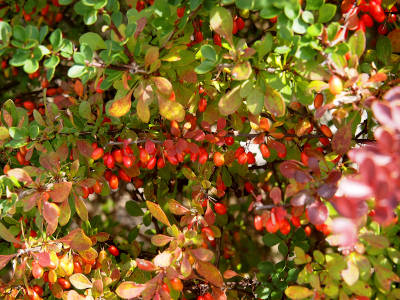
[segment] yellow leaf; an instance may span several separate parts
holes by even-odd
[[[109,114],[114,117],[119,117],[123,116],[127,113],[128,113],[131,107],[131,97],[133,92],[133,88],[127,95],[119,99],[114,101],[109,109]]]

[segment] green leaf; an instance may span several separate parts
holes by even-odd
[[[283,257],[286,257],[287,253],[288,255],[289,250],[286,244],[284,243],[280,243],[278,247],[279,252],[281,253]]]
[[[319,13],[318,22],[321,23],[325,23],[329,21],[335,16],[336,12],[337,6],[333,4],[325,4],[319,9]]]
[[[207,60],[203,60],[200,65],[196,66],[195,69],[194,69],[197,74],[204,74],[209,72],[214,68],[215,64],[213,61]]]
[[[231,15],[228,10],[224,8],[219,6],[216,6],[211,10],[210,15],[210,24],[213,31],[217,33],[222,37],[226,39],[232,46],[233,44],[232,36],[233,24],[233,20]]]
[[[231,69],[232,78],[236,80],[246,80],[250,77],[252,70],[252,68],[249,62],[248,61],[244,61],[240,63],[238,63],[232,67],[232,71]]]
[[[318,36],[322,33],[323,27],[323,25],[321,24],[315,24],[311,25],[311,26],[307,28],[307,33],[314,37]]]
[[[280,13],[281,13],[282,9],[280,9],[274,6],[266,6],[268,7],[264,7],[260,12],[260,17],[264,18],[265,19],[269,19],[275,17]]]
[[[267,93],[265,94],[264,103],[265,107],[269,110],[269,112],[275,116],[280,117],[284,116],[285,114],[286,109],[284,101],[280,93],[274,89],[267,87]]]
[[[126,209],[129,214],[134,217],[144,216],[144,213],[140,207],[139,204],[134,201],[127,201],[126,204]]]
[[[306,2],[306,10],[316,10],[320,9],[323,5],[324,4],[324,0],[310,0]]]
[[[208,60],[215,62],[217,61],[217,56],[215,50],[213,46],[206,44],[208,45],[203,45],[201,48],[201,52],[202,56]]]
[[[107,48],[101,36],[96,33],[92,32],[88,32],[84,34],[79,38],[79,43],[81,44],[85,43],[89,45],[93,51],[96,51],[100,49],[105,49]]]
[[[352,54],[356,54],[359,58],[362,55],[365,49],[366,43],[366,39],[364,31],[358,30],[351,36],[348,43],[350,47],[351,51]]]
[[[258,86],[256,86],[250,93],[246,98],[247,106],[250,112],[254,115],[259,115],[261,112],[263,108],[264,100],[264,94]]]
[[[273,263],[269,261],[263,261],[265,262],[260,262],[257,267],[262,273],[266,274],[270,274],[275,273],[275,267]]]
[[[255,292],[255,295],[256,293],[258,299],[267,299],[271,293],[273,289],[271,288],[273,287],[258,286]]]
[[[271,247],[283,241],[282,240],[282,239],[277,236],[278,235],[267,233],[262,239],[263,243],[267,246]]]
[[[380,235],[376,235],[372,233],[366,233],[362,235],[359,238],[365,241],[369,245],[375,248],[382,249],[388,248],[390,245],[390,241],[384,236]]]
[[[81,76],[87,73],[87,69],[85,65],[73,65],[68,71],[68,76],[72,78],[76,78]]]
[[[240,106],[242,104],[242,100],[240,96],[240,84],[233,89],[227,93],[223,95],[218,104],[220,112],[223,115],[230,115],[234,113]]]
[[[392,46],[389,38],[384,36],[381,36],[378,40],[376,47],[377,55],[378,55],[378,59],[384,63],[385,65],[389,65],[392,53]]]
[[[300,8],[301,8],[298,2],[297,1],[295,5],[286,5],[284,8],[285,15],[290,19],[293,20],[297,18],[300,14]]]
[[[185,177],[190,180],[197,181],[198,181],[198,180],[196,176],[192,170],[188,168],[184,167],[183,169],[182,167],[182,172]]]
[[[159,106],[159,110],[161,115],[170,121],[175,120],[179,122],[183,121],[185,117],[185,111],[183,107],[180,103],[172,101],[166,100],[163,97],[159,96],[158,98]]]

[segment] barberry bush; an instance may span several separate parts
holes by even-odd
[[[229,299],[400,299],[400,244],[398,219],[400,195],[400,55],[400,33],[396,0],[146,0],[0,0],[0,99],[2,106],[0,114],[0,299],[61,299],[65,300],[170,299],[224,300]],[[127,191],[132,199],[125,203],[126,213],[140,222],[125,228],[109,215],[121,192]],[[101,217],[92,213],[94,199],[108,199]]]

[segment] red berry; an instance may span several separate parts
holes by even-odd
[[[245,164],[247,161],[247,157],[248,159],[247,153],[242,152],[244,153],[240,154],[239,158],[238,159],[238,163],[241,165]]]
[[[214,207],[216,213],[220,215],[225,215],[227,211],[227,208],[221,203],[216,203]]]
[[[178,278],[172,278],[174,279],[170,280],[171,286],[174,290],[179,291],[179,292],[182,291],[183,287],[183,285],[182,281]]]
[[[205,98],[201,98],[198,105],[199,112],[204,112],[206,110],[207,106],[207,100]]]
[[[254,187],[250,182],[246,182],[244,186],[246,190],[248,193],[252,193],[254,191]]]
[[[306,226],[304,230],[305,230],[306,235],[309,236],[311,235],[311,228],[308,226]]]
[[[155,166],[157,164],[157,160],[156,157],[151,157],[147,164],[147,168],[148,170],[152,170]]]
[[[219,152],[215,152],[213,156],[213,160],[216,166],[220,167],[224,165],[224,156]]]
[[[96,87],[96,92],[100,94],[101,94],[105,91],[101,89],[100,86],[103,80],[103,77],[101,77],[98,82],[97,86]]]
[[[237,33],[238,29],[237,21],[235,19],[233,22],[233,26],[232,33],[235,34]]]
[[[356,31],[360,30],[364,32],[365,34],[366,30],[366,26],[363,20],[362,19],[358,21],[358,28],[357,26]]]
[[[128,156],[123,156],[123,163],[126,168],[130,168],[132,165],[132,161],[130,157]]]
[[[372,27],[374,23],[371,17],[369,16],[371,15],[365,14],[363,15],[362,15],[361,19],[362,19],[366,27]]]
[[[262,154],[264,158],[268,158],[270,155],[270,151],[266,144],[261,144],[260,147],[261,154]]]
[[[236,21],[237,23],[237,29],[239,30],[243,30],[245,26],[245,24],[242,18],[240,17],[238,17]]]
[[[204,294],[204,300],[214,300],[213,296],[209,293],[205,293],[207,294]]]
[[[215,45],[217,45],[221,47],[222,46],[221,41],[221,36],[218,34],[214,34],[213,38],[214,40]]]
[[[232,137],[225,137],[225,141],[226,145],[230,146],[234,144],[234,138]]]
[[[195,39],[196,43],[200,43],[204,40],[203,35],[201,31],[197,31],[195,35]]]
[[[111,175],[109,182],[110,187],[111,189],[115,189],[118,188],[119,182],[118,178],[117,176],[113,174],[114,175]]]
[[[262,231],[263,229],[262,219],[261,216],[257,216],[259,215],[255,216],[254,221],[254,225],[256,230],[258,231]]]
[[[329,79],[329,88],[330,92],[334,95],[336,95],[342,92],[343,88],[343,85],[341,80],[338,76],[334,75]]]
[[[253,153],[252,152],[248,152],[247,155],[247,160],[248,164],[255,164],[255,157]]]
[[[160,169],[165,167],[165,162],[163,158],[161,156],[157,161],[157,167]]]
[[[119,256],[119,250],[114,246],[110,246],[108,249],[109,253],[114,256]]]
[[[386,35],[388,31],[388,28],[386,24],[380,24],[378,27],[378,33],[381,35]]]
[[[93,158],[91,159],[97,160],[101,158],[102,156],[103,158],[104,153],[104,149],[100,148],[95,149],[92,153],[91,157]]]
[[[185,11],[185,7],[180,7],[182,8],[178,8],[177,11],[177,15],[180,19],[181,18],[184,16]]]
[[[276,223],[274,224],[273,225],[272,218],[269,218],[266,225],[266,228],[269,233],[276,233],[278,231],[279,227],[279,226],[278,222],[274,222]]]

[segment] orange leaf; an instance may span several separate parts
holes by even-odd
[[[223,285],[223,280],[222,276],[220,272],[215,266],[210,263],[202,261],[195,257],[196,261],[196,269],[200,275],[201,275],[205,278],[212,284],[218,287],[222,287]]]
[[[236,276],[242,276],[237,273],[231,270],[226,270],[223,275],[223,276],[225,279],[229,279]]]
[[[115,292],[120,297],[124,299],[128,299],[138,297],[147,287],[146,285],[140,284],[130,281],[125,281],[118,286]]]
[[[60,239],[56,240],[56,241],[64,243],[70,246],[73,250],[78,251],[83,251],[87,250],[91,247],[92,243],[89,237],[86,236],[84,232],[81,228],[79,228],[72,231],[66,236]]]
[[[77,94],[79,95],[77,96],[83,97],[83,87],[82,83],[78,80],[77,80],[74,85],[74,89]]]
[[[109,109],[109,114],[114,117],[121,117],[128,113],[131,108],[131,96],[132,98],[133,88],[127,95],[119,99],[114,101]]]
[[[159,205],[149,201],[146,201],[146,204],[151,213],[157,220],[166,225],[169,227],[171,227],[171,225],[166,215]]]
[[[55,202],[60,203],[66,201],[64,200],[68,200],[68,197],[71,191],[72,186],[72,182],[61,182],[59,183],[55,183],[53,186],[52,190],[48,191],[54,203]]]

